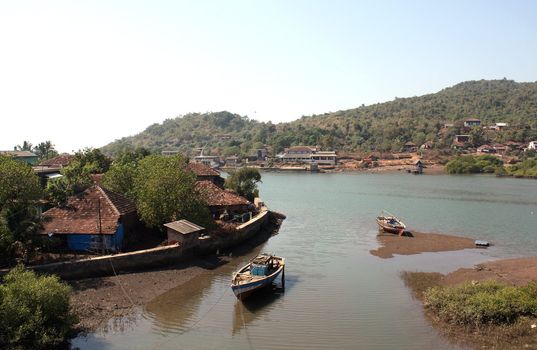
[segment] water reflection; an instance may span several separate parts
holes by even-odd
[[[264,313],[268,313],[274,307],[277,300],[283,297],[285,291],[280,284],[274,284],[269,287],[258,291],[247,299],[242,301],[237,300],[235,303],[233,315],[233,323],[232,334],[234,335],[243,329],[248,327],[249,324],[261,317]]]

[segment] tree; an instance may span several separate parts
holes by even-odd
[[[14,147],[15,150],[24,151],[32,151],[33,144],[28,141],[23,141],[22,147],[20,144]]]
[[[40,221],[36,205],[36,201],[41,198],[42,192],[38,178],[35,174],[30,166],[22,162],[16,161],[10,158],[0,156],[0,199],[0,263],[4,264],[10,262],[16,255],[26,260],[32,252],[35,244],[35,235],[39,227]]]
[[[37,146],[36,145],[33,149],[34,153],[38,156],[40,160],[44,160],[52,158],[58,155],[58,153],[54,148],[54,146],[51,141],[40,142]]]
[[[134,189],[139,217],[150,227],[161,229],[164,223],[181,219],[186,219],[209,229],[214,225],[207,206],[202,197],[195,189],[196,176],[187,169],[187,159],[181,156],[167,157],[153,155],[142,159],[139,163],[134,180]]]
[[[55,276],[37,276],[33,271],[27,271],[22,267],[16,267],[4,279],[4,284],[0,285],[0,327],[0,347],[43,349],[57,346],[64,342],[76,321],[76,317],[72,312],[69,301],[71,291],[69,286],[62,282]]]
[[[137,172],[137,163],[114,163],[110,168],[104,175],[102,179],[102,184],[107,188],[113,191],[121,194],[126,197],[134,200],[136,198],[134,188],[134,182]]]
[[[244,167],[246,168],[241,168],[234,172],[226,179],[225,186],[227,188],[234,190],[235,192],[251,201],[253,201],[255,197],[259,197],[259,192],[257,187],[257,183],[261,182],[261,176],[258,170],[254,168]]]

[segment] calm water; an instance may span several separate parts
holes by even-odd
[[[413,299],[398,275],[403,270],[445,272],[487,260],[504,257],[534,255],[537,248],[537,181],[506,179],[483,176],[414,176],[406,174],[289,174],[264,173],[261,188],[262,197],[271,209],[285,213],[287,217],[278,235],[247,255],[237,257],[229,264],[205,273],[184,287],[179,287],[162,294],[132,317],[111,321],[106,329],[75,341],[73,345],[85,349],[347,349],[448,349],[459,348],[441,337],[425,320],[419,303]],[[384,260],[370,255],[368,251],[377,247],[375,217],[384,208],[401,216],[412,229],[427,232],[440,232],[489,240],[496,245],[488,249],[400,256]],[[229,287],[231,273],[260,251],[274,252],[287,258],[285,293],[268,294],[256,302],[243,305],[236,300]]]

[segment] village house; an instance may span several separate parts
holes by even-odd
[[[36,165],[38,160],[38,156],[35,154],[29,151],[0,151],[0,155],[10,157],[15,160],[24,162],[30,165]]]
[[[261,149],[256,149],[255,151],[255,155],[258,161],[265,161],[267,156],[267,150],[263,148]]]
[[[489,129],[498,131],[502,131],[508,127],[508,125],[507,123],[499,122],[500,123],[496,123],[493,125],[489,126]]]
[[[63,154],[56,157],[40,162],[39,165],[33,167],[33,169],[36,174],[40,178],[41,184],[45,188],[49,180],[62,177],[61,170],[65,167],[67,167],[74,158],[74,155],[67,154]]]
[[[493,146],[489,145],[483,145],[477,148],[477,153],[490,154],[496,153],[497,152],[495,148]]]
[[[240,162],[240,158],[236,156],[225,157],[225,166],[228,167],[236,167]]]
[[[426,141],[425,143],[420,146],[420,147],[421,150],[425,150],[432,149],[434,144],[433,143],[432,141]]]
[[[537,150],[537,141],[531,141],[528,146],[527,149],[536,150]]]
[[[497,154],[503,155],[507,152],[508,148],[508,147],[502,144],[494,144],[493,147]]]
[[[242,215],[251,211],[253,204],[243,197],[230,190],[226,190],[219,187],[210,181],[198,181],[196,184],[196,189],[205,196],[211,215],[216,219],[221,219],[232,218],[236,215]]]
[[[70,197],[64,206],[50,209],[43,213],[43,229],[40,234],[52,237],[59,237],[64,240],[68,248],[74,251],[84,251],[99,252],[110,251],[115,252],[123,250],[126,242],[132,242],[135,237],[130,237],[138,223],[135,204],[130,200],[118,194],[97,185],[93,185],[81,193]]]
[[[220,175],[218,171],[208,166],[201,163],[189,162],[187,168],[191,171],[196,175],[196,181],[208,181],[220,187],[223,187],[225,180]]]
[[[337,154],[332,151],[320,151],[319,147],[307,146],[293,146],[295,147],[286,148],[283,154],[277,156],[285,163],[314,163],[320,165],[327,165],[334,166],[337,162]]]
[[[466,144],[470,142],[470,135],[456,135],[454,138],[452,145],[453,148],[461,148],[465,147]]]
[[[417,145],[414,143],[410,141],[404,144],[401,150],[401,152],[411,153],[417,151]]]
[[[469,128],[474,127],[478,127],[482,124],[481,123],[480,119],[473,118],[469,118],[464,120],[464,127]]]

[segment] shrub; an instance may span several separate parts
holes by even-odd
[[[477,326],[485,324],[495,324],[512,323],[522,316],[537,316],[537,286],[534,282],[523,287],[509,286],[493,281],[489,281],[476,284],[467,283],[454,287],[434,287],[429,289],[424,293],[425,305],[438,315],[442,320],[452,323],[463,325]]]
[[[446,165],[446,171],[450,174],[460,174],[483,173],[494,173],[498,171],[503,167],[503,162],[498,158],[494,156],[488,155],[482,155],[480,156],[459,156],[449,161]]]
[[[76,320],[71,312],[69,304],[70,292],[70,287],[63,283],[55,276],[37,276],[33,271],[27,271],[20,266],[11,271],[4,279],[4,284],[0,286],[0,317],[2,321],[0,325],[0,346],[17,346],[23,348],[32,348],[36,349],[55,346],[63,342],[66,338]]]

